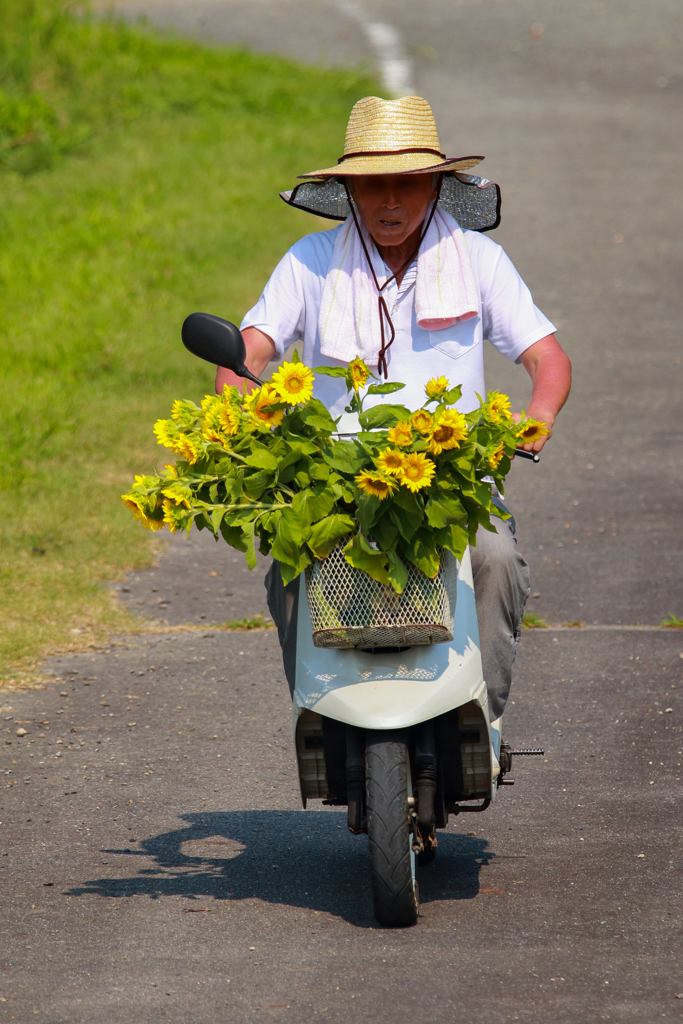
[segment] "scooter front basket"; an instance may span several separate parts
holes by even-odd
[[[305,571],[306,586],[315,646],[323,648],[368,649],[383,647],[426,645],[451,641],[453,637],[457,583],[457,562],[450,552],[441,550],[439,573],[432,579],[410,563],[406,565],[409,579],[401,594],[371,578],[368,574],[350,565],[343,556],[345,541],[341,541],[324,560],[315,560]]]

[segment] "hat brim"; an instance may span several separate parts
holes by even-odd
[[[499,188],[496,183],[483,178],[459,172],[451,173],[445,172],[442,182],[438,205],[456,220],[462,228],[484,232],[496,228],[500,222],[501,197]],[[351,214],[344,184],[335,177],[320,181],[306,181],[289,191],[280,193],[281,198],[291,206],[327,219],[343,221]]]
[[[341,160],[336,166],[306,173],[298,176],[302,179],[315,179],[345,176],[403,174],[426,173],[444,171],[466,171],[478,164],[485,158],[481,156],[470,156],[459,158],[451,158],[435,161],[433,153],[390,153],[357,154]]]

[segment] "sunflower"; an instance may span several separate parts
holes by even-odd
[[[155,424],[153,429],[159,443],[169,448],[175,453],[182,456],[191,464],[197,461],[202,453],[202,445],[199,439],[183,433],[172,420],[158,420]]]
[[[177,423],[184,426],[192,426],[196,421],[198,411],[196,405],[190,401],[177,399],[173,402],[171,414],[173,420]],[[204,401],[201,406],[204,408]],[[207,398],[212,396],[206,396]]]
[[[158,441],[158,443],[166,447],[171,448],[179,432],[177,425],[171,420],[160,419],[154,424],[153,431]]]
[[[159,505],[158,500],[155,495],[151,499],[133,491],[121,496],[125,504],[134,514],[135,518],[139,520],[146,528],[156,531],[163,528],[164,523],[160,516],[157,518],[159,510]],[[135,483],[136,485],[144,481],[144,477],[135,477]]]
[[[167,486],[162,489],[161,493],[165,499],[172,501],[176,505],[183,506],[187,509],[191,508],[192,491],[188,486],[176,480],[172,482]]]
[[[411,416],[411,424],[418,433],[425,433],[429,432],[433,424],[433,418],[431,414],[425,410],[419,410]]]
[[[505,448],[503,442],[500,442],[487,459],[487,462],[490,468],[494,470],[497,469],[505,453]]]
[[[380,454],[376,462],[377,468],[384,473],[394,476],[398,474],[402,468],[405,457],[403,453],[396,449],[387,449]]]
[[[440,376],[437,378],[432,378],[425,387],[425,391],[428,398],[439,398],[449,387],[450,383],[444,376]]]
[[[231,403],[224,398],[219,409],[217,418],[218,422],[217,426],[228,436],[234,435],[238,431],[240,422],[239,412],[235,409]]]
[[[399,447],[408,447],[412,443],[413,437],[413,433],[411,423],[403,421],[398,423],[388,431],[388,440]]]
[[[429,449],[431,453],[438,455],[443,451],[459,447],[459,442],[467,437],[467,428],[465,416],[454,410],[447,409],[439,415],[429,436]]]
[[[510,399],[505,395],[498,392],[490,392],[487,398],[486,410],[488,414],[488,418],[493,422],[498,422],[502,419],[510,419]]]
[[[356,357],[349,365],[347,371],[347,379],[356,392],[361,388],[365,388],[369,375],[369,369],[365,363],[360,357]]]
[[[517,438],[524,444],[532,443],[547,435],[550,431],[546,424],[533,419],[525,419],[520,426],[516,433]]]
[[[381,473],[370,471],[364,471],[354,477],[359,489],[370,495],[375,496],[382,500],[392,494],[396,487],[396,481]]]
[[[434,475],[436,468],[435,464],[422,452],[406,454],[399,476],[400,481],[412,492],[416,492],[429,485]]]
[[[285,412],[281,409],[272,409],[268,407],[280,403],[280,397],[271,385],[266,384],[258,391],[253,391],[245,403],[251,415],[259,422],[270,427],[279,427],[282,421]]]
[[[302,363],[284,363],[280,369],[273,375],[271,383],[281,401],[293,404],[299,404],[307,401],[312,397],[314,376],[309,368]]]
[[[174,452],[184,458],[188,463],[193,464],[199,459],[202,453],[202,446],[199,440],[184,434],[180,434],[172,443],[171,448]]]
[[[183,529],[187,529],[188,525],[192,523],[193,519],[184,508],[175,504],[171,500],[167,499],[163,503],[163,520],[158,528],[166,524],[169,528],[171,533],[176,533]]]

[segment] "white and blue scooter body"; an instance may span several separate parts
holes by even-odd
[[[410,727],[459,708],[462,729],[479,729],[479,742],[462,746],[463,770],[470,779],[472,793],[487,792],[489,800],[494,798],[496,789],[492,775],[491,741],[498,747],[497,728],[491,729],[486,686],[483,676],[470,554],[468,548],[458,568],[457,591],[453,641],[446,643],[412,647],[402,652],[374,652],[352,649],[322,649],[314,646],[306,588],[302,581],[299,593],[297,643],[296,683],[293,695],[294,726],[304,807],[307,797],[325,797],[324,756],[312,739],[322,728],[322,716],[367,730],[390,730]]]

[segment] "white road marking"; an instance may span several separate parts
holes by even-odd
[[[360,26],[377,55],[381,80],[387,91],[396,97],[415,94],[415,89],[412,78],[413,71],[412,62],[405,49],[400,35],[395,27],[383,22],[369,20],[361,5],[354,0],[336,0],[336,6]]]

